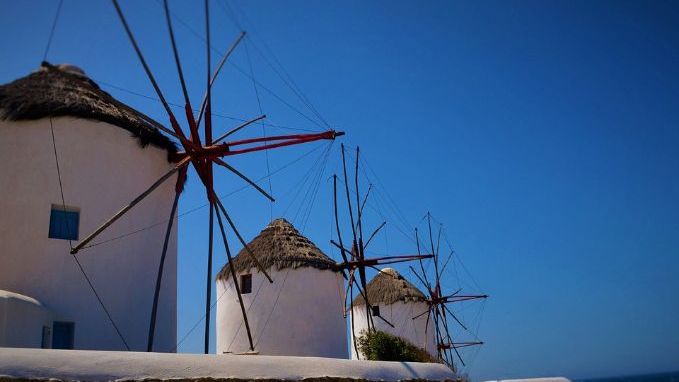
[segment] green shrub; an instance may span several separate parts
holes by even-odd
[[[429,353],[406,340],[396,336],[380,331],[367,332],[363,330],[357,340],[357,347],[363,358],[368,360],[387,361],[416,362],[438,362]]]

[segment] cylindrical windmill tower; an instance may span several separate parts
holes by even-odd
[[[335,268],[336,263],[328,257],[309,240],[300,234],[290,223],[283,219],[276,219],[249,243],[248,247],[272,278],[274,283],[269,282],[256,266],[251,254],[244,247],[232,261],[247,312],[255,353],[267,355],[310,356],[340,358],[347,358],[346,321],[343,317],[343,277]],[[217,307],[216,316],[217,354],[244,353],[251,350],[229,265],[227,263],[217,276]]]
[[[74,66],[43,63],[40,70],[0,87],[0,152],[2,196],[0,200],[0,290],[0,294],[22,310],[0,304],[0,316],[12,318],[0,321],[0,333],[28,333],[12,340],[0,338],[0,346],[44,347],[113,350],[145,350],[155,283],[165,232],[162,226],[145,230],[142,234],[128,235],[134,231],[169,219],[174,195],[174,184],[167,182],[100,236],[96,243],[106,242],[83,250],[75,256],[70,254],[71,248],[173,166],[169,158],[176,150],[174,145],[158,131],[148,117],[116,100]],[[161,290],[154,351],[172,351],[176,343],[176,223],[171,234]]]
[[[423,348],[433,356],[437,355],[436,331],[432,319],[427,324],[427,313],[430,307],[426,302],[426,296],[417,287],[407,280],[393,268],[384,268],[366,286],[367,297],[372,309],[370,313],[373,325],[376,330],[382,331],[405,339],[417,346]],[[358,336],[363,332],[368,330],[368,313],[364,298],[360,295],[353,300],[353,312],[347,312],[353,315],[354,329],[351,334],[351,347],[352,359],[358,359],[353,343],[353,332]]]

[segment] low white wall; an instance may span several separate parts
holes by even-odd
[[[269,270],[274,283],[269,283],[264,276],[253,269],[252,293],[243,295],[256,352],[265,355],[314,356],[320,357],[348,358],[347,346],[346,321],[343,316],[343,280],[342,275],[332,271],[306,267],[294,269]],[[216,343],[217,354],[229,353],[240,353],[249,351],[249,345],[241,311],[232,278],[226,280],[217,280]]]
[[[62,205],[49,119],[20,122],[0,122],[0,152],[2,196],[0,200],[0,288],[36,298],[53,312],[55,320],[74,322],[74,345],[76,349],[125,350],[124,346],[71,255],[68,241],[48,238],[51,205]],[[136,138],[127,131],[110,124],[67,117],[53,118],[65,203],[80,210],[80,239],[84,238],[148,187],[171,168],[166,151],[150,146],[141,149]],[[145,350],[156,275],[165,233],[165,223],[148,230],[81,251],[77,257],[131,348],[135,350]],[[101,242],[168,219],[174,195],[173,177],[103,233],[95,242]],[[156,330],[156,351],[170,351],[176,343],[176,226],[175,221],[165,266]]]
[[[389,305],[379,304],[380,315],[388,320],[394,327],[389,326],[386,322],[377,317],[373,317],[373,322],[376,329],[398,336],[407,340],[416,345],[426,349],[433,356],[437,356],[437,351],[433,319],[430,319],[428,329],[425,333],[427,315],[425,314],[414,320],[412,318],[428,310],[427,304],[420,302],[410,302],[406,303],[400,301]],[[366,310],[365,305],[354,306],[355,321],[354,321],[355,334],[360,337],[360,331],[368,329]],[[353,345],[353,334],[350,329],[351,349],[351,355],[352,359],[357,359],[356,351]]]
[[[43,332],[43,327],[48,327],[51,334],[52,320],[52,316],[51,312],[35,299],[8,291],[0,290],[0,347],[27,347],[40,348],[42,344]],[[50,341],[48,346],[52,346]]]
[[[174,354],[97,351],[79,351],[40,349],[0,349],[0,376],[26,380],[43,381],[47,379],[87,381],[118,380],[130,381],[161,380],[230,380],[236,382],[263,380],[290,381],[317,380],[344,382],[351,381],[373,381],[390,382],[414,380],[419,381],[453,381],[455,377],[452,371],[442,364],[428,363],[359,361],[313,357],[255,356]]]

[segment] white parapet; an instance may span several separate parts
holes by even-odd
[[[485,381],[488,382],[571,382],[570,379],[563,377],[541,377],[537,378],[529,378],[511,379],[507,379],[497,380]]]
[[[322,378],[327,381],[337,380],[376,381],[452,381],[455,377],[452,371],[442,364],[399,362],[362,361],[328,358],[250,355],[209,355],[68,350],[0,348],[0,379],[11,378],[26,380],[43,380],[47,379],[88,381],[101,380],[124,380],[209,379],[234,381],[263,379],[293,381]]]

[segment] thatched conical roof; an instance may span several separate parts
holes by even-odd
[[[326,255],[312,242],[298,232],[291,223],[284,219],[280,218],[274,220],[251,241],[248,246],[265,269],[270,269],[275,265],[277,270],[288,268],[310,267],[314,268],[335,270],[336,263]],[[247,271],[257,267],[251,255],[244,248],[232,259],[236,272]],[[228,279],[231,275],[228,262],[218,274],[217,279]]]
[[[26,76],[4,85],[0,85],[0,119],[14,121],[35,120],[48,117],[68,116],[106,122],[129,131],[144,146],[150,144],[174,153],[177,149],[173,142],[155,127],[158,123],[141,113],[122,103],[103,90],[80,69],[71,65],[52,65],[44,61],[38,70]]]
[[[417,287],[407,280],[398,272],[392,268],[386,268],[380,271],[367,285],[366,288],[368,300],[371,305],[381,304],[392,304],[398,301],[423,301],[427,297]],[[360,294],[353,301],[353,305],[362,305],[366,303]]]

